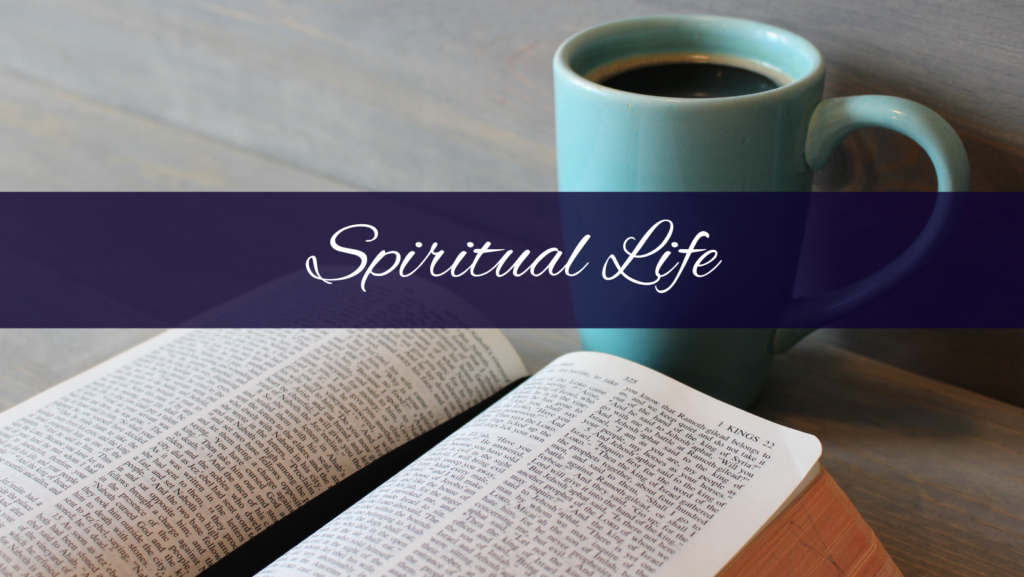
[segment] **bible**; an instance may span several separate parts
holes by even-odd
[[[500,331],[479,329],[201,329],[171,330],[0,414],[0,575],[206,575],[258,573],[264,577],[339,575],[688,575],[698,577],[753,575],[900,575],[882,545],[820,463],[818,439],[738,410],[635,363],[599,353],[579,352],[562,356],[525,381],[524,365]]]

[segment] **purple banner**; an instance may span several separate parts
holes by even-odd
[[[1006,193],[752,193],[592,194],[521,193],[163,194],[0,194],[0,326],[7,327],[707,327],[1024,327],[1023,196]]]

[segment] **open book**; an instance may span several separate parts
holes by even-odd
[[[376,489],[307,537],[263,570],[260,575],[690,575],[899,575],[878,540],[818,463],[821,450],[818,439],[748,414],[629,361],[595,353],[566,354],[511,390],[506,386],[525,376],[525,367],[498,330],[340,330],[171,330],[0,415],[0,575],[197,575],[255,542],[317,503],[319,494],[336,490],[423,436],[490,398],[492,404],[391,477],[372,480]]]

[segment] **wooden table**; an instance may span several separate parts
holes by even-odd
[[[906,576],[924,575],[977,576],[1020,576],[1024,567],[1024,410],[963,389],[925,378],[827,344],[828,334],[811,338],[776,360],[765,392],[752,411],[776,422],[817,435],[824,446],[823,462],[874,530]],[[93,330],[0,330],[0,407],[6,408],[159,332],[151,330]],[[532,373],[558,355],[579,348],[574,330],[511,330],[507,333]]]
[[[169,2],[157,0],[0,0],[0,190],[551,190],[556,187],[551,56],[560,42],[576,31],[611,19],[670,12],[712,12],[767,21],[804,35],[821,49],[828,64],[826,94],[832,96],[872,93],[908,97],[933,108],[949,120],[966,143],[975,189],[1024,190],[1024,44],[1020,40],[1024,11],[1010,0],[981,3],[914,0],[726,0],[722,2],[627,0],[609,2],[352,0],[347,2]],[[907,330],[823,331],[778,359],[756,413],[821,437],[825,463],[907,575],[1024,575],[1024,410],[992,399],[997,397],[1024,407],[1024,331]],[[0,408],[6,408],[158,332],[142,330],[0,330]],[[832,162],[815,178],[818,189],[934,189],[935,173],[925,155],[905,137],[869,129],[849,136]],[[573,331],[509,331],[531,371],[578,345]]]

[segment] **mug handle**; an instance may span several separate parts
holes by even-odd
[[[965,195],[944,193],[968,191],[970,178],[968,159],[963,144],[951,126],[935,112],[915,102],[901,98],[871,95],[830,99],[819,103],[811,117],[805,149],[806,162],[812,170],[821,168],[835,152],[844,137],[859,128],[874,127],[890,129],[910,137],[926,151],[934,165],[938,179],[938,194],[931,216],[919,236],[900,256],[872,275],[846,287],[820,295],[796,300],[784,311],[783,324],[823,326],[843,316],[876,296],[907,276],[928,260],[956,226],[966,202]],[[799,328],[781,328],[776,330],[772,343],[772,353],[780,353],[786,351],[815,329]]]

